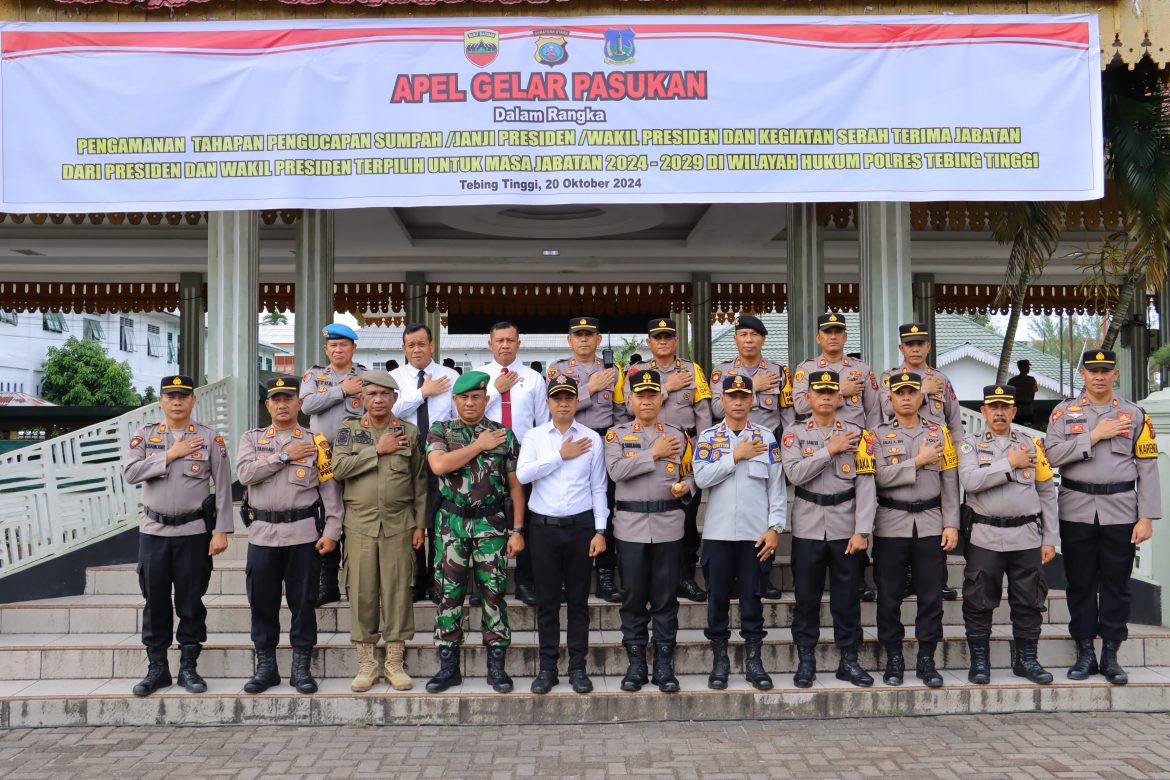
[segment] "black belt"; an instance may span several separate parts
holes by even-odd
[[[1039,524],[1040,520],[1040,515],[1017,516],[1009,517],[985,516],[972,511],[970,512],[972,523],[983,524],[999,528],[1015,528],[1025,526],[1034,523]]]
[[[681,500],[676,499],[672,500],[650,501],[615,501],[615,509],[619,511],[625,511],[637,513],[657,513],[670,511],[683,510],[684,506]]]
[[[1133,491],[1136,486],[1136,481],[1109,483],[1093,483],[1083,482],[1066,477],[1061,477],[1061,487],[1070,489],[1074,491],[1092,495],[1110,495]]]
[[[593,526],[593,515],[592,511],[584,511],[574,515],[565,517],[561,516],[550,516],[541,514],[534,512],[529,513],[533,524],[538,525],[561,527],[571,527],[581,525]]]
[[[504,512],[504,503],[499,503],[474,507],[463,507],[443,498],[440,502],[440,508],[445,511],[458,515],[463,518],[474,519],[481,519],[503,514]]]
[[[287,510],[266,510],[250,508],[251,520],[279,524],[294,522],[316,516],[319,504]]]
[[[856,493],[855,488],[851,488],[842,492],[828,495],[815,493],[798,486],[794,489],[796,497],[815,504],[826,507],[839,505],[853,499]]]
[[[204,518],[204,514],[202,510],[198,510],[177,515],[165,515],[156,512],[148,507],[144,506],[143,509],[145,515],[152,520],[166,526],[177,526],[186,524]]]
[[[937,496],[930,499],[908,502],[882,496],[877,496],[877,502],[880,507],[914,513],[920,513],[932,509],[941,507],[941,496]]]

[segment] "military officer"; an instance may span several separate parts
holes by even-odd
[[[661,421],[681,428],[689,438],[712,425],[710,404],[711,392],[702,368],[697,363],[682,360],[677,354],[678,340],[676,323],[671,318],[657,318],[649,321],[647,329],[649,346],[652,353],[651,360],[630,366],[625,383],[627,412],[631,417],[636,416],[631,391],[632,380],[648,370],[659,373],[665,399],[659,414]],[[684,511],[685,520],[680,555],[680,577],[677,590],[680,597],[699,602],[706,601],[707,595],[694,579],[701,539],[697,524],[697,518],[702,493],[696,489],[693,500],[686,504]]]
[[[512,692],[513,682],[504,668],[511,635],[504,598],[507,580],[507,557],[515,557],[524,547],[525,493],[515,474],[520,447],[511,429],[485,417],[490,376],[480,370],[463,373],[453,387],[457,418],[432,424],[427,440],[427,458],[433,473],[439,477],[441,498],[436,520],[443,559],[437,566],[442,594],[435,620],[435,639],[439,649],[440,670],[426,685],[428,692],[439,693],[461,682],[459,654],[463,639],[462,608],[471,575],[482,592],[481,629],[487,652],[487,681],[497,693]],[[504,514],[510,500],[512,516]]]
[[[634,421],[613,427],[605,436],[605,461],[608,474],[616,484],[615,531],[623,575],[624,594],[620,611],[622,636],[629,664],[621,685],[624,691],[637,691],[650,680],[664,692],[678,692],[679,682],[673,671],[673,657],[678,627],[678,599],[676,591],[680,561],[679,549],[684,531],[684,504],[698,500],[691,470],[693,458],[689,436],[683,429],[660,418],[665,399],[661,374],[653,370],[645,370],[629,375]],[[652,620],[655,655],[652,675],[647,679],[647,626]]]
[[[761,562],[772,558],[786,524],[787,495],[778,443],[771,430],[750,420],[750,412],[755,409],[752,377],[737,373],[724,376],[719,406],[725,411],[725,421],[703,431],[698,437],[694,462],[695,484],[710,490],[703,532],[703,570],[709,593],[706,635],[711,644],[714,658],[708,686],[719,691],[727,688],[730,666],[727,649],[729,636],[729,603],[737,581],[741,620],[741,634],[745,640],[745,677],[757,690],[770,690],[774,685],[762,662],[762,642],[766,634],[760,597]]]
[[[842,384],[835,370],[814,370],[803,400],[812,417],[783,434],[781,450],[785,477],[796,486],[792,525],[792,561],[796,600],[792,631],[800,660],[794,679],[795,686],[808,689],[816,678],[815,649],[820,634],[820,604],[828,571],[835,643],[841,655],[836,677],[862,687],[872,686],[874,680],[858,663],[858,652],[862,637],[857,583],[859,568],[851,557],[867,549],[876,511],[872,434],[856,424],[838,418]]]
[[[573,352],[573,357],[555,362],[548,368],[547,381],[551,383],[557,376],[566,376],[575,380],[579,389],[578,405],[575,420],[603,437],[612,426],[626,420],[623,367],[617,363],[606,364],[596,353],[601,341],[598,318],[577,316],[569,321],[568,343]],[[597,575],[597,597],[611,603],[620,603],[622,594],[616,587],[615,574],[617,559],[612,533],[612,522],[607,522],[605,534],[606,548],[594,558]],[[607,497],[611,516],[614,499],[614,483],[607,478]]]
[[[1070,679],[1085,679],[1099,671],[1110,683],[1125,684],[1129,678],[1116,659],[1119,647],[1127,637],[1130,608],[1129,580],[1133,567],[1136,545],[1152,537],[1152,521],[1160,518],[1160,489],[1156,458],[1158,453],[1153,426],[1141,407],[1112,393],[1119,374],[1113,350],[1087,350],[1082,360],[1083,394],[1059,404],[1052,413],[1044,446],[1050,460],[1062,472],[1059,496],[1061,549],[1068,581],[1069,630],[1078,648],[1077,662],[1067,671]],[[1094,640],[1098,635],[1104,641],[1099,665],[1095,659]]]
[[[365,412],[361,403],[361,375],[366,367],[353,361],[358,335],[349,327],[338,322],[324,326],[322,333],[325,340],[324,351],[329,360],[329,365],[314,365],[303,376],[300,394],[303,404],[302,411],[310,417],[310,429],[322,434],[332,444],[342,420],[359,417]],[[320,604],[338,601],[341,596],[338,584],[338,578],[341,559],[341,545],[334,551],[322,557],[321,578],[317,599]]]
[[[367,414],[342,422],[334,447],[334,474],[342,482],[345,507],[344,525],[347,538],[347,573],[350,598],[351,638],[358,654],[358,672],[351,684],[352,691],[368,691],[379,679],[379,671],[374,652],[380,629],[387,646],[383,673],[394,690],[410,690],[412,682],[404,667],[405,641],[415,635],[413,596],[415,552],[423,546],[427,521],[427,476],[419,428],[393,414],[398,389],[392,375],[381,371],[366,371],[362,376],[362,400]]]
[[[1047,587],[1041,566],[1053,559],[1058,536],[1056,489],[1052,481],[1052,470],[1038,441],[1010,429],[1015,410],[1014,388],[1003,383],[985,387],[981,412],[989,428],[984,434],[967,434],[960,449],[959,479],[966,496],[961,523],[968,525],[962,611],[971,658],[969,681],[981,685],[990,682],[989,643],[993,612],[1000,602],[1003,578],[1006,572],[1014,640],[1013,674],[1042,685],[1054,679],[1039,662],[1037,652]]]
[[[318,639],[314,598],[319,580],[320,556],[333,551],[341,534],[341,495],[333,476],[328,442],[298,425],[300,380],[277,378],[267,381],[265,403],[273,424],[244,433],[237,452],[237,477],[247,490],[241,514],[249,536],[246,569],[246,582],[252,622],[251,637],[255,647],[255,675],[243,686],[247,693],[260,693],[281,682],[276,659],[282,586],[291,613],[290,642],[293,650],[290,685],[302,693],[314,693],[318,686],[310,671],[312,653]],[[320,532],[317,519],[323,521]]]
[[[903,587],[909,572],[913,579],[917,601],[915,637],[918,643],[916,676],[931,688],[943,685],[943,679],[936,669],[934,655],[942,636],[943,612],[941,586],[945,579],[947,553],[957,545],[959,521],[958,458],[946,423],[933,422],[923,415],[924,377],[917,373],[905,371],[893,374],[888,384],[894,420],[879,425],[875,433],[876,459],[877,512],[874,528],[874,565],[877,588],[877,624],[879,639],[886,651],[886,666],[883,678],[887,685],[902,685],[905,667],[902,646],[905,633],[901,618]]]
[[[195,403],[193,378],[176,374],[161,380],[159,402],[165,421],[144,426],[131,437],[125,459],[125,481],[142,485],[142,516],[139,523],[138,576],[144,600],[141,637],[148,657],[148,670],[143,680],[133,687],[134,694],[142,696],[172,684],[167,654],[174,637],[171,594],[178,621],[177,636],[181,652],[178,683],[191,693],[206,692],[206,684],[197,672],[197,661],[206,638],[206,609],[203,602],[213,568],[212,557],[226,549],[233,526],[231,502],[231,472],[225,440],[214,430],[190,419]]]

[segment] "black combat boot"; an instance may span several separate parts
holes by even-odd
[[[460,648],[455,646],[441,646],[438,650],[440,669],[426,684],[426,690],[430,693],[440,693],[453,686],[460,685],[462,681],[460,670]]]
[[[498,693],[509,693],[513,691],[513,679],[506,673],[505,663],[507,647],[499,646],[488,646],[487,651],[487,683]]]
[[[901,686],[904,681],[905,664],[902,642],[886,642],[884,646],[886,654],[886,664],[883,676],[883,681],[886,685],[895,686]]]
[[[1037,684],[1047,684],[1053,682],[1053,675],[1043,668],[1037,659],[1038,640],[1032,639],[1014,639],[1015,648],[1012,670],[1015,676],[1024,677]]]
[[[148,669],[143,680],[134,686],[132,690],[133,694],[139,696],[147,696],[160,689],[172,685],[172,678],[170,672],[166,648],[148,648],[146,652],[148,659]]]
[[[1105,639],[1103,643],[1103,647],[1099,667],[1099,671],[1111,684],[1124,685],[1128,683],[1128,676],[1124,669],[1118,664],[1117,654],[1121,644],[1120,641]]]
[[[710,639],[713,656],[713,663],[711,672],[708,679],[708,688],[715,690],[723,690],[727,688],[730,671],[730,661],[728,655],[728,639]]]
[[[840,660],[836,675],[837,679],[850,682],[854,685],[860,687],[872,687],[874,679],[862,668],[858,661],[858,646],[840,649]]]
[[[990,684],[989,636],[967,636],[970,658],[970,665],[968,677],[970,683],[983,685]]]
[[[549,693],[559,682],[557,671],[555,668],[551,669],[541,668],[531,684],[530,689],[532,693],[541,695]]]
[[[200,654],[201,646],[197,644],[181,646],[181,655],[180,666],[177,676],[177,682],[191,693],[203,693],[207,691],[207,685],[203,678],[197,672],[197,660]]]
[[[260,648],[256,646],[255,653],[255,671],[253,675],[244,685],[244,692],[252,694],[261,693],[281,682],[277,666],[275,647]]]
[[[708,596],[706,591],[701,588],[697,583],[695,579],[695,570],[692,566],[689,570],[684,571],[677,588],[677,597],[687,599],[694,602],[705,602]]]
[[[749,639],[745,647],[745,679],[757,690],[772,690],[774,686],[771,678],[765,670],[762,660],[762,639]]]
[[[678,680],[674,673],[673,664],[673,656],[675,648],[675,642],[654,642],[655,654],[651,682],[658,686],[659,691],[669,693],[678,692],[680,688]]]
[[[293,648],[291,672],[289,680],[291,685],[300,693],[307,694],[318,692],[318,683],[312,676],[311,665],[312,648],[300,647]]]
[[[625,644],[628,661],[628,669],[621,682],[621,689],[628,692],[639,691],[649,681],[646,654],[646,644]]]
[[[815,646],[797,646],[799,660],[797,670],[794,675],[794,685],[799,688],[810,688],[816,677],[816,669]]]
[[[1085,680],[1100,671],[1095,653],[1094,642],[1092,638],[1075,640],[1077,651],[1077,659],[1067,672],[1067,678],[1074,680]]]
[[[342,598],[339,587],[339,571],[341,559],[340,544],[335,550],[321,557],[321,564],[318,588],[315,602],[317,606],[338,601]]]
[[[609,603],[621,603],[623,596],[622,592],[617,588],[615,580],[615,570],[612,568],[599,568],[597,571],[597,583],[596,596],[600,599]]]
[[[916,662],[916,676],[923,681],[927,687],[940,687],[944,684],[944,680],[936,668],[934,658],[937,647],[937,642],[920,642]]]

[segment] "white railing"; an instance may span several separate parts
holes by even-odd
[[[0,456],[0,578],[39,562],[120,532],[138,523],[140,487],[124,481],[122,455],[132,434],[143,425],[162,419],[159,407],[155,403],[65,435]],[[228,378],[196,389],[195,420],[221,431],[227,429]]]
[[[970,410],[965,407],[960,407],[960,416],[966,434],[981,434],[988,428],[985,420],[980,412]],[[1012,423],[1012,429],[1031,438],[1036,437],[1043,439],[1045,434],[1041,431]],[[956,441],[956,446],[960,443]]]

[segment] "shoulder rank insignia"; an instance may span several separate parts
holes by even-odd
[[[617,433],[612,429],[607,431],[605,438],[606,442],[613,443],[617,438]]]
[[[143,440],[141,436],[136,436],[132,437],[129,443],[129,448],[132,449],[136,448]]]

